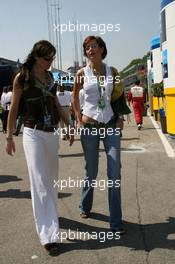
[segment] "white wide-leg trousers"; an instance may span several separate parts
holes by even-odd
[[[52,132],[46,132],[30,128],[24,127],[23,136],[23,145],[27,163],[30,181],[32,202],[34,217],[36,225],[36,229],[42,245],[49,243],[58,242],[58,234],[59,228],[57,208],[57,202],[58,198],[57,193],[57,187],[54,187],[54,179],[56,183],[58,180],[58,135],[56,135]]]

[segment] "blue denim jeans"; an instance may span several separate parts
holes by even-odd
[[[120,135],[116,135],[114,131],[115,129],[115,123],[111,124],[113,131],[112,135],[105,134],[105,136],[101,138],[100,134],[95,135],[90,133],[84,133],[86,134],[81,133],[81,141],[84,153],[85,161],[85,172],[84,185],[82,191],[80,205],[80,211],[88,214],[91,211],[93,202],[93,194],[94,188],[91,184],[96,178],[98,173],[99,151],[100,138],[103,142],[107,158],[107,173],[108,181],[115,183],[108,187],[108,196],[110,219],[109,217],[110,227],[113,228],[121,228],[122,226],[121,198],[120,186],[116,188],[115,181],[120,183],[121,175],[120,170],[121,165],[120,160]]]

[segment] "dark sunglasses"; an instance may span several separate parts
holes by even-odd
[[[55,58],[55,56],[47,57],[49,56],[43,56],[42,58],[47,61],[50,62],[48,61],[53,61]]]

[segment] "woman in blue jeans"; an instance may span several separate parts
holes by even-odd
[[[74,108],[76,114],[78,126],[81,132],[81,141],[84,153],[85,161],[85,175],[80,204],[80,216],[83,218],[88,218],[93,205],[93,194],[94,190],[93,186],[98,173],[99,149],[100,140],[103,140],[105,150],[107,158],[108,194],[110,221],[110,228],[113,232],[117,232],[121,235],[125,233],[123,226],[122,219],[121,203],[120,182],[121,175],[120,170],[120,135],[119,130],[123,125],[123,116],[119,113],[114,115],[114,113],[111,107],[111,95],[113,90],[114,82],[119,82],[119,77],[116,69],[103,63],[103,59],[107,56],[107,50],[105,42],[100,37],[92,36],[88,36],[83,43],[84,55],[88,58],[89,62],[86,67],[83,68],[78,71],[76,77],[73,94]],[[84,97],[83,114],[80,110],[79,97],[79,92],[82,87],[84,90]]]

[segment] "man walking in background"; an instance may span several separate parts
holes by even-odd
[[[142,115],[143,116],[144,97],[144,88],[140,86],[140,80],[138,80],[134,83],[136,84],[133,86],[128,94],[128,101],[130,106],[130,102],[132,102],[133,108],[135,119],[138,129],[139,131],[142,127],[143,119]]]

